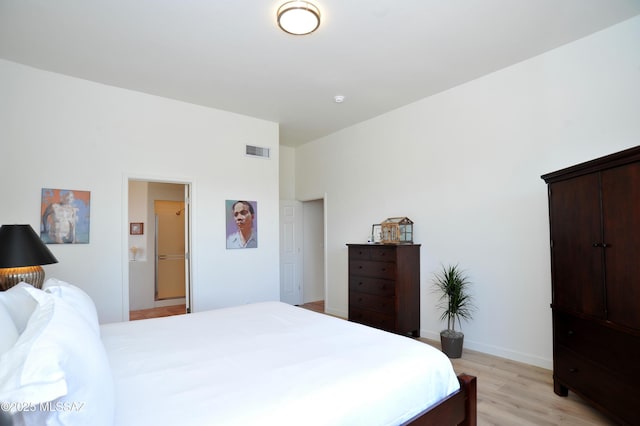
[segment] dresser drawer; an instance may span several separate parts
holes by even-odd
[[[395,263],[380,262],[361,260],[351,260],[349,263],[349,275],[354,276],[373,277],[377,278],[392,279],[396,276],[396,267]]]
[[[351,292],[349,300],[349,306],[359,309],[360,308],[373,310],[379,312],[393,315],[396,310],[395,301],[395,297],[381,296],[356,292]]]
[[[371,251],[372,253],[371,247],[361,246],[355,246],[353,247],[349,247],[348,252],[349,250],[349,259],[371,260]]]
[[[554,334],[555,344],[566,348],[580,354],[598,364],[610,366],[610,368],[640,379],[640,338],[594,322],[558,312],[554,312]]]
[[[638,395],[633,382],[633,377],[612,375],[610,371],[563,347],[556,348],[554,372],[554,376],[567,387],[587,399],[594,401],[615,416],[631,424],[640,424],[640,412],[637,408],[638,402]]]
[[[373,246],[370,250],[370,259],[374,261],[389,262],[395,262],[396,258],[396,248],[387,246]]]
[[[352,259],[368,260],[390,262],[395,261],[396,255],[396,249],[395,247],[380,245],[372,245],[368,246],[354,246],[349,248],[349,258]]]
[[[396,291],[395,286],[395,281],[359,276],[351,276],[349,279],[349,291],[352,292],[366,293],[384,296],[394,296]]]
[[[395,316],[378,312],[360,309],[350,306],[349,309],[349,321],[357,322],[366,325],[385,330],[391,331],[395,330],[396,326]]]

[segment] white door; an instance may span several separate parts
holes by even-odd
[[[297,201],[280,200],[280,282],[280,301],[294,305],[298,305],[302,304],[303,267],[302,240],[302,203]]]

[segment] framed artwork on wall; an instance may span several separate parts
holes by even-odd
[[[226,249],[258,248],[257,211],[257,201],[233,200],[226,200],[225,206],[226,210]]]
[[[49,244],[76,244],[89,243],[90,219],[90,191],[43,188],[41,193],[40,230],[40,237],[43,242]]]
[[[130,225],[130,235],[143,235],[144,233],[144,224],[141,222],[131,222]]]

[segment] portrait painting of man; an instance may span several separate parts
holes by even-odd
[[[226,249],[251,248],[257,248],[257,201],[233,200],[226,200],[226,233],[227,237],[226,244]]]
[[[44,243],[51,244],[68,244],[89,243],[90,214],[90,191],[85,191],[42,188],[40,237]]]

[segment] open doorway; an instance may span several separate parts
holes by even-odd
[[[319,199],[302,202],[303,216],[303,266],[303,304],[314,310],[325,312],[325,248],[324,199]]]
[[[144,229],[143,233],[128,234],[129,262],[129,319],[139,319],[188,313],[190,309],[190,267],[189,260],[190,236],[189,183],[162,182],[129,179],[129,203],[128,213],[129,223],[137,224],[137,229]]]
[[[325,243],[324,198],[302,202],[280,200],[280,257],[281,301],[321,312],[325,312]]]

